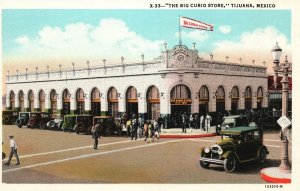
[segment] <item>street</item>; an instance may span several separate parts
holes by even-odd
[[[265,183],[260,176],[260,172],[261,168],[279,166],[280,160],[281,143],[278,137],[278,132],[270,131],[265,132],[264,137],[264,143],[267,147],[270,153],[267,157],[267,162],[263,165],[252,162],[242,165],[234,173],[226,173],[221,166],[211,165],[209,169],[204,169],[200,167],[198,159],[200,147],[209,146],[213,145],[220,137],[168,139],[155,139],[153,143],[148,143],[141,139],[133,141],[125,136],[103,137],[99,140],[100,144],[97,151],[92,148],[93,140],[90,135],[86,135],[56,131],[24,128],[18,128],[12,125],[3,125],[3,151],[9,156],[9,134],[14,134],[18,149],[21,165],[15,167],[15,160],[14,156],[10,166],[2,165],[2,180],[5,183],[109,183],[192,183],[196,184],[201,183]],[[289,147],[289,153],[291,161],[291,149],[292,145],[290,142]],[[3,165],[7,161],[7,157],[2,162]]]

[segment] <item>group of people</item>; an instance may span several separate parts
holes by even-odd
[[[185,112],[181,113],[176,113],[176,112],[172,114],[171,115],[170,126],[176,128],[182,128],[182,133],[185,133],[187,128],[199,129],[205,131],[209,129],[212,119],[212,117],[208,114],[210,113],[199,115],[198,113],[189,115]]]
[[[140,114],[138,118],[137,115],[133,114],[126,122],[127,134],[127,136],[131,137],[131,140],[137,140],[138,137],[141,138],[144,136],[145,136],[145,140],[146,142],[149,137],[149,141],[147,142],[152,142],[154,141],[154,137],[157,137],[159,140],[159,136],[161,129],[161,127],[162,123],[160,119],[161,118],[160,114],[157,120],[144,120],[144,118]]]

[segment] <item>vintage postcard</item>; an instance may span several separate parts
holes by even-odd
[[[127,1],[101,2],[64,0],[36,2],[1,1],[2,117],[1,133],[2,141],[2,186],[3,190],[66,189],[84,190],[91,189],[117,190],[122,189],[212,190],[296,190],[300,166],[295,162],[299,157],[295,148],[299,145],[297,127],[292,137],[292,127],[298,125],[297,112],[297,75],[299,66],[292,62],[298,62],[299,5],[291,1],[195,1],[191,0],[167,1]]]

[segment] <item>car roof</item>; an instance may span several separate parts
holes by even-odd
[[[240,127],[236,127],[223,130],[219,133],[224,134],[230,134],[239,135],[243,132],[258,130],[259,130],[259,128],[254,126],[238,126]]]
[[[224,118],[238,118],[242,116],[239,115],[230,115],[228,116],[224,116]]]

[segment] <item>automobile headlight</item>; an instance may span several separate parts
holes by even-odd
[[[209,153],[210,152],[210,148],[209,147],[205,147],[204,151],[205,153]]]
[[[230,128],[229,127],[229,125],[226,125],[226,129]]]
[[[222,148],[220,148],[219,147],[218,152],[219,155],[223,154],[223,152]]]
[[[217,126],[220,127],[220,125]]]

